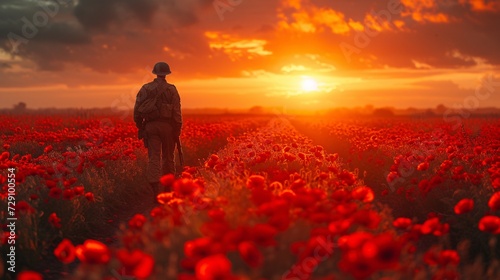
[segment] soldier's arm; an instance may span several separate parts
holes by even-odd
[[[179,126],[179,130],[182,125],[182,120],[181,107],[180,96],[175,86],[173,86],[173,98],[172,102],[173,108],[173,119],[175,123]]]
[[[145,99],[146,95],[146,91],[143,85],[138,93],[136,97],[136,100],[134,108],[134,121],[136,124],[137,128],[142,129],[143,120],[142,116],[139,115],[138,110],[139,107]]]

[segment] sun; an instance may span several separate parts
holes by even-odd
[[[316,80],[313,79],[309,77],[305,77],[302,81],[301,83],[301,87],[303,91],[308,92],[315,91],[318,89],[318,85],[316,81]]]

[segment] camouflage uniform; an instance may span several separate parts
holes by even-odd
[[[134,120],[140,132],[144,137],[145,145],[148,149],[148,156],[149,160],[147,177],[155,195],[159,192],[159,180],[162,175],[169,174],[175,174],[175,167],[174,154],[176,139],[180,134],[182,122],[180,99],[179,93],[174,85],[167,83],[164,77],[158,77],[153,81],[146,84],[138,92],[134,109]],[[163,98],[167,98],[167,102],[173,104],[173,111],[172,118],[164,119],[159,119],[146,122],[137,112],[138,108],[144,100],[151,98],[155,94],[166,94]]]

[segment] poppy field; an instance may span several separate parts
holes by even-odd
[[[160,193],[153,205],[151,191],[146,180],[147,152],[130,117],[74,115],[0,115],[0,185],[2,239],[0,278],[25,280],[44,279],[270,279],[296,280],[303,279],[500,279],[500,118],[470,118],[451,123],[439,118],[412,118],[408,117],[341,119],[314,117],[251,115],[186,116],[181,137],[186,167],[179,167],[179,176],[164,175],[160,183],[173,191]]]

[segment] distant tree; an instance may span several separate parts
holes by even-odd
[[[375,109],[372,114],[376,117],[393,117],[394,115],[394,113],[392,109],[388,108],[377,108],[379,109]]]
[[[248,112],[251,114],[262,114],[264,113],[264,109],[260,106],[254,106],[250,108]]]
[[[435,117],[436,115],[436,113],[431,109],[427,109],[424,113],[423,115],[427,117]]]
[[[27,106],[26,103],[22,102],[17,103],[19,104],[15,104],[13,109],[14,111],[18,111],[18,112],[26,110]]]
[[[367,104],[366,106],[365,104],[364,111],[367,114],[369,114],[373,113],[374,107],[373,105],[369,104]]]
[[[418,109],[417,109],[413,107],[408,107],[406,110],[406,114],[409,115],[414,115],[418,113]]]
[[[437,105],[435,110],[437,114],[444,114],[447,109],[447,107],[442,104],[438,104],[440,105]]]

